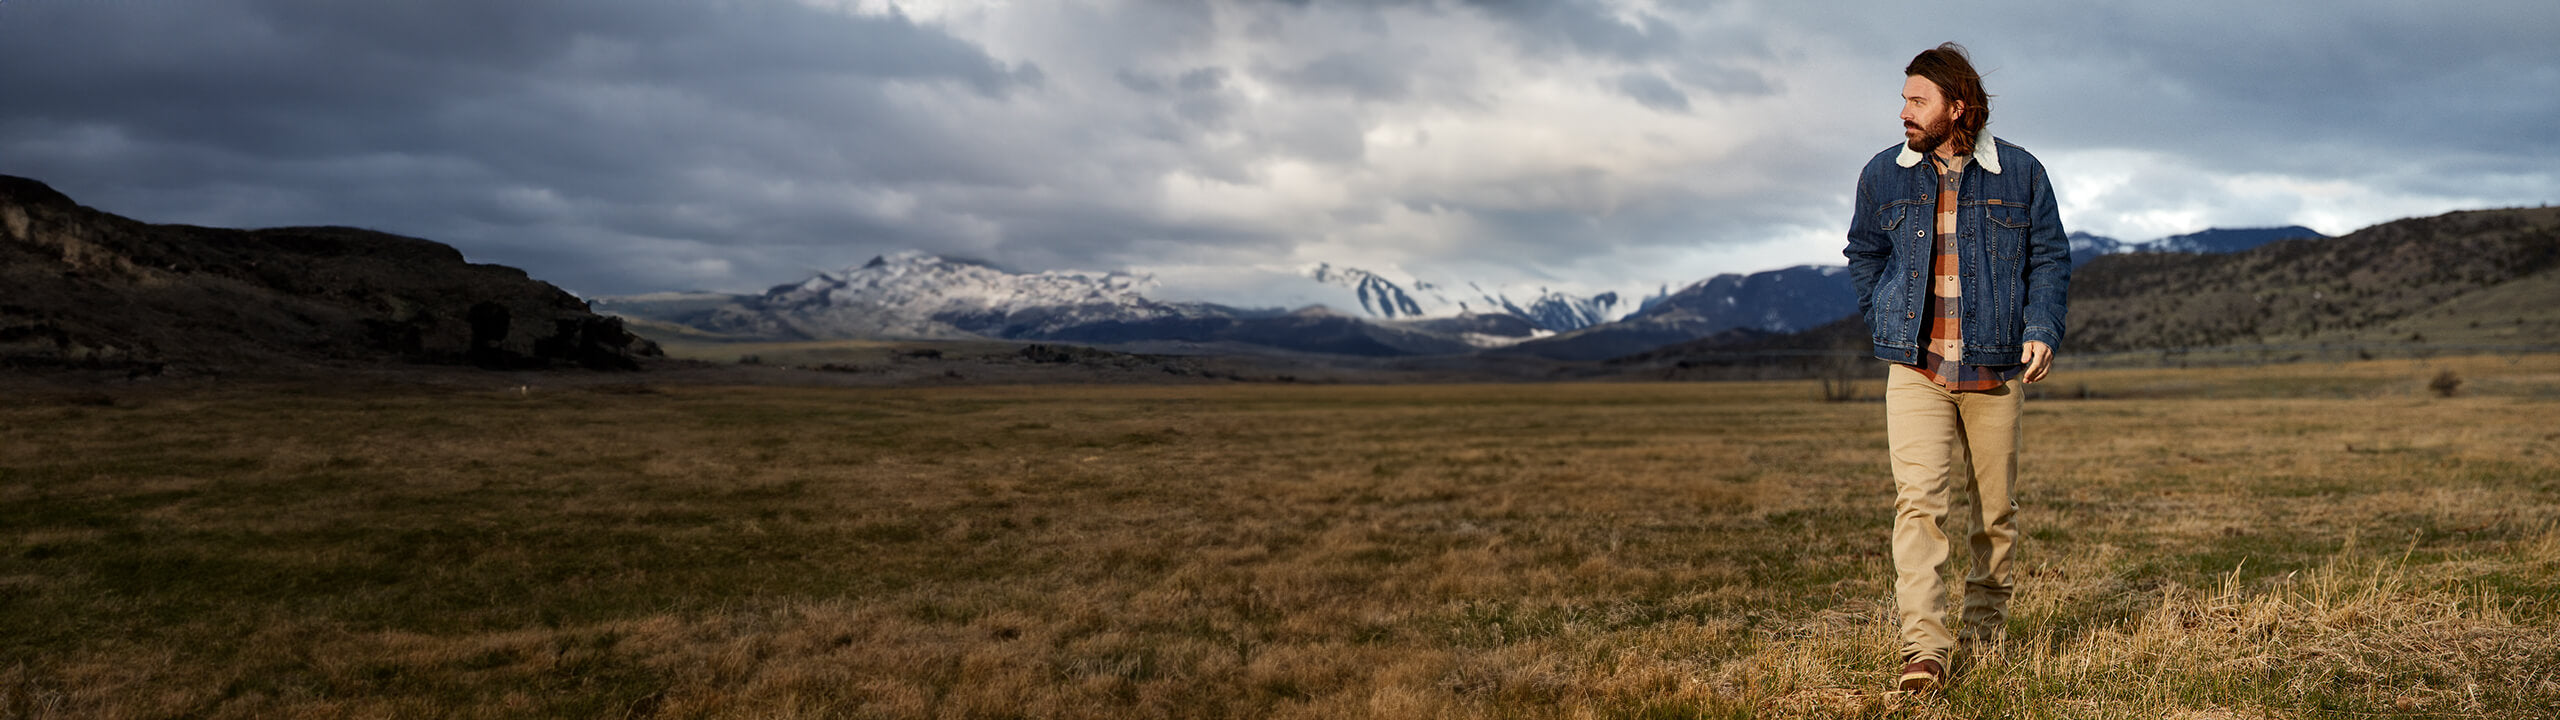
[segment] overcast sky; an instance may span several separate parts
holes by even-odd
[[[1014,268],[1155,272],[1170,296],[1282,304],[1276,277],[1319,261],[1430,277],[1588,289],[1686,284],[1715,274],[1838,261],[1856,174],[1865,158],[1899,141],[1900,66],[1945,39],[1967,43],[1994,96],[1991,132],[2037,153],[2054,176],[2067,227],[2135,241],[2219,226],[2302,224],[2333,235],[2399,217],[2560,201],[2560,1],[2413,2],[1879,3],[1426,0],[1042,1],[1033,0],[0,0],[0,173],[36,177],[93,207],[143,220],[234,227],[341,224],[425,237],[589,295],[684,289],[754,291],[904,249],[975,258]]]

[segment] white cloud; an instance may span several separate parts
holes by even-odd
[[[2185,157],[2150,151],[2103,150],[2058,153],[2046,161],[2055,178],[2066,228],[2139,242],[2216,227],[2305,226],[2334,236],[2395,219],[2466,209],[2519,204],[2516,198],[2479,194],[2427,194],[2392,189],[2389,167],[2355,175],[2315,177],[2270,172],[2216,173]]]

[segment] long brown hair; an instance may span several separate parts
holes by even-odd
[[[1950,143],[1955,154],[1962,155],[1974,152],[1976,142],[1989,121],[1991,96],[1984,91],[1980,75],[1974,68],[1964,47],[1956,42],[1948,42],[1920,53],[1905,67],[1905,75],[1927,78],[1940,90],[1946,101],[1961,103],[1964,109],[1952,124]]]

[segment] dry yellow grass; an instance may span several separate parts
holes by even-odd
[[[1557,717],[2544,717],[2560,698],[2560,460],[2552,450],[2560,358],[2533,356],[2199,371],[2079,371],[2050,382],[2102,399],[2032,401],[2024,477],[2025,569],[2009,645],[1976,653],[1946,696],[1891,695],[1885,534],[1891,508],[1878,404],[1820,402],[1813,383],[1369,386],[1007,387],[916,390],[660,387],[651,392],[228,389],[10,398],[0,411],[0,717]],[[2424,383],[2448,366],[2467,379],[2459,396],[2436,398]]]

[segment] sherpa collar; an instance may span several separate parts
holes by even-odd
[[[1978,138],[1972,160],[1990,173],[1998,174],[2002,171],[1998,160],[1997,139],[1987,134]],[[1915,166],[1924,158],[1923,154],[1910,148],[1906,141],[1896,161],[1901,167],[1908,168]],[[1991,151],[1984,152],[1985,148]]]

